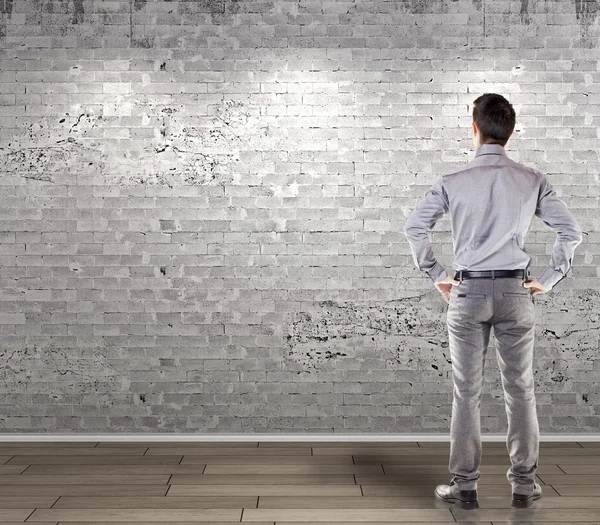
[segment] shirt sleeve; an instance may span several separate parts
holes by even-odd
[[[409,215],[404,226],[404,233],[410,246],[413,260],[418,269],[426,272],[431,279],[436,283],[444,280],[448,275],[445,268],[435,259],[426,230],[433,228],[439,218],[449,211],[449,205],[448,198],[443,186],[443,180],[441,176],[427,191],[424,197]]]
[[[574,217],[567,207],[564,201],[559,198],[552,186],[545,176],[541,173],[540,187],[535,215],[541,218],[545,225],[555,230],[557,237],[551,255],[551,261],[538,278],[538,281],[546,287],[551,288],[565,278],[572,265],[572,261],[575,249],[583,241],[582,232]]]

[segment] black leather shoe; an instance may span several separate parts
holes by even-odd
[[[534,500],[537,500],[541,498],[543,492],[541,486],[536,482],[534,482],[534,490],[532,494],[526,495],[527,494],[512,493],[512,499],[511,506],[521,508],[530,506]]]
[[[457,507],[465,509],[474,509],[479,508],[477,490],[460,490],[453,480],[450,484],[442,484],[437,486],[434,493],[437,498],[450,503],[454,503]]]

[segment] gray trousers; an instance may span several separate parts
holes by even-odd
[[[529,494],[533,492],[539,453],[539,435],[532,365],[535,327],[535,301],[530,289],[522,287],[523,277],[463,279],[461,284],[452,287],[447,312],[447,321],[453,376],[453,396],[449,469],[453,477],[452,481],[463,490],[472,490],[477,488],[482,450],[480,431],[480,406],[484,384],[484,364],[492,325],[497,343],[497,357],[504,393],[505,406],[508,422],[507,448],[511,463],[506,475],[515,493]]]

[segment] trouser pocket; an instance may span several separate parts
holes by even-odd
[[[536,302],[534,300],[533,294],[530,292],[503,292],[503,296],[506,297],[529,298],[532,302]]]

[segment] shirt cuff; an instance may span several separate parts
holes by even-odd
[[[554,270],[549,264],[542,273],[537,279],[541,284],[547,288],[551,289],[554,285],[565,277],[560,271]]]
[[[438,283],[446,279],[448,275],[444,267],[437,261],[433,268],[427,272],[429,276],[434,282],[434,283]]]

